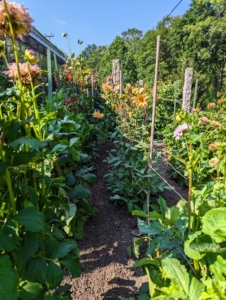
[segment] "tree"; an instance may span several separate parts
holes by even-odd
[[[87,60],[92,53],[94,51],[99,47],[95,44],[88,44],[84,50],[82,51],[81,56],[84,60]]]
[[[137,80],[137,76],[136,67],[135,63],[134,58],[130,53],[128,48],[125,44],[124,40],[121,37],[117,36],[114,40],[110,45],[107,50],[102,60],[101,59],[100,70],[100,74],[103,78],[111,74],[112,72],[112,60],[117,59],[119,59],[123,71],[123,75],[126,79],[127,81],[132,83],[133,82]]]
[[[92,71],[99,72],[100,66],[101,61],[105,54],[107,50],[107,46],[98,46],[96,50],[92,51],[92,52],[89,56],[84,62],[86,67],[90,68]]]

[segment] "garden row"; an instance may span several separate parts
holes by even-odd
[[[175,115],[173,101],[175,92],[173,83],[160,81],[158,85],[158,92],[156,112],[156,138],[162,138],[169,154],[170,172],[177,180],[188,187],[188,201],[181,199],[174,207],[168,207],[166,201],[160,197],[157,202],[153,200],[147,209],[147,203],[165,188],[169,188],[164,181],[159,181],[157,168],[150,168],[150,133],[153,99],[153,92],[147,87],[132,86],[127,84],[122,94],[115,88],[103,83],[103,98],[106,102],[105,114],[109,119],[115,117],[117,125],[110,135],[115,147],[107,160],[110,166],[110,172],[107,176],[108,186],[113,193],[111,200],[125,204],[134,216],[138,217],[138,227],[142,237],[134,239],[134,254],[138,260],[133,267],[141,267],[148,278],[148,283],[143,285],[140,289],[138,299],[226,299],[225,271],[226,263],[225,251],[226,233],[226,210],[225,206],[226,192],[226,100],[224,95],[217,94],[217,98],[213,102],[206,104],[198,103],[196,108],[191,109],[190,114],[178,108]],[[147,249],[144,257],[140,255],[140,246],[145,244]],[[179,84],[177,92],[180,98],[182,91]],[[156,152],[155,157],[156,161],[161,154]]]
[[[43,75],[33,51],[28,49],[24,52],[24,58],[19,61],[15,37],[26,35],[30,32],[32,19],[24,7],[14,2],[2,1],[0,5],[0,14],[1,18],[0,35],[7,35],[11,37],[14,48],[15,63],[9,64],[6,59],[4,51],[5,45],[4,41],[0,41],[1,66],[6,69],[1,75],[0,134],[0,298],[5,300],[22,299],[70,299],[70,285],[61,283],[66,273],[70,272],[73,278],[81,275],[78,246],[76,240],[83,237],[84,224],[88,216],[96,216],[98,212],[89,202],[90,192],[87,183],[95,181],[97,177],[92,173],[94,166],[92,159],[95,154],[100,137],[99,118],[103,116],[95,112],[93,99],[87,95],[87,90],[90,86],[90,74],[88,70],[84,70],[81,61],[72,57],[68,60],[61,78],[62,89],[53,96],[53,100],[43,98],[42,88]],[[73,77],[69,76],[71,71]]]

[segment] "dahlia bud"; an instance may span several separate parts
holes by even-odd
[[[5,51],[5,41],[0,40],[0,57],[4,55]]]
[[[35,52],[34,51],[30,49],[26,49],[24,55],[25,59],[32,64],[36,64],[38,62],[38,58],[35,56]]]

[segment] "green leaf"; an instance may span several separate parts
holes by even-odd
[[[192,242],[190,245],[191,248],[197,251],[204,253],[212,253],[221,254],[226,252],[226,248],[221,248],[220,245],[219,245],[215,243],[210,243],[196,242]]]
[[[148,214],[147,214],[143,211],[137,210],[133,210],[132,213],[133,216],[141,217],[148,218]]]
[[[165,215],[166,219],[167,219],[169,224],[172,224],[178,221],[180,217],[180,212],[178,207],[174,206],[170,208],[169,208]]]
[[[200,297],[202,293],[203,292],[205,287],[204,284],[203,284],[198,280],[194,277],[192,277],[192,278],[189,289],[189,299],[193,300],[200,299]]]
[[[89,182],[93,182],[97,180],[97,178],[94,174],[88,173],[86,174],[85,174],[81,177],[84,179]]]
[[[71,154],[74,161],[80,161],[80,155],[78,151],[72,147],[67,147],[67,149],[66,150]]]
[[[81,275],[81,269],[80,262],[78,257],[72,257],[70,258],[70,257],[68,258],[63,260],[59,260],[59,263],[66,267],[71,273],[73,278],[78,277]]]
[[[50,286],[50,288],[54,288],[61,284],[62,279],[63,281],[63,276],[64,276],[63,272],[59,266],[54,263],[50,261],[49,263],[47,276],[47,280]]]
[[[202,221],[203,227],[202,229],[204,233],[208,235],[214,240],[218,243],[220,243],[226,241],[226,208],[217,208],[215,209],[210,210],[203,216]]]
[[[42,257],[34,257],[36,258],[31,258],[27,263],[27,267],[26,276],[27,280],[34,282],[38,282],[39,283],[44,284],[46,280],[47,271],[47,267],[46,262]]]
[[[33,282],[29,282],[22,286],[22,290],[19,293],[20,298],[24,300],[37,299],[39,295],[43,289],[42,285],[38,283]]]
[[[24,241],[16,252],[16,254],[21,261],[25,262],[35,255],[35,254],[38,250],[39,246],[39,240],[36,234],[30,232],[26,232]]]
[[[0,176],[4,175],[6,173],[7,167],[7,163],[3,162],[0,162]]]
[[[0,257],[0,299],[9,300],[17,300],[18,298],[17,290],[18,280],[17,274],[16,274],[11,266],[11,262],[9,257],[5,255]]]
[[[188,236],[188,240],[185,241],[184,246],[184,251],[186,255],[190,258],[197,260],[199,260],[205,256],[205,254],[200,252],[189,245],[197,238],[197,237],[201,235],[201,231],[198,231],[194,233],[190,233]]]
[[[168,209],[167,204],[165,200],[161,197],[159,197],[158,202],[160,206],[160,210],[163,216],[164,218],[165,216],[165,215],[169,208]]]
[[[162,265],[163,269],[166,274],[167,278],[168,278],[173,282],[180,288],[188,295],[189,295],[189,275],[184,265],[181,265],[179,261],[176,259],[167,257],[162,260]]]
[[[69,193],[69,197],[70,199],[75,198],[88,198],[90,195],[90,190],[85,188],[80,184],[78,185]]]
[[[22,225],[23,225],[33,232],[42,231],[44,230],[44,223],[45,217],[43,213],[42,212],[38,212],[35,207],[32,206],[21,210],[19,212],[17,215],[15,215],[13,219],[17,221]]]
[[[29,146],[33,149],[37,151],[39,151],[40,148],[45,147],[48,143],[48,141],[39,141],[36,139],[31,139],[24,137],[22,137],[8,144],[11,147],[16,150],[17,150],[18,147],[24,144],[28,145]]]
[[[153,221],[149,224],[146,222],[139,219],[138,220],[138,224],[139,232],[145,234],[155,235],[159,234],[162,230],[162,228],[161,224],[157,221]]]
[[[158,267],[162,264],[160,264],[160,260],[156,258],[156,259],[143,258],[139,260],[132,266],[133,268],[138,267],[150,265],[154,265],[154,266]]]
[[[19,244],[19,239],[16,233],[16,229],[17,228],[13,227],[14,223],[13,225],[12,223],[12,228],[10,223],[8,223],[0,233],[0,250],[6,251],[10,251],[14,250],[17,246],[18,242]]]
[[[66,256],[70,251],[77,248],[78,247],[76,242],[71,240],[72,241],[68,240],[65,240],[63,243],[59,244],[58,248],[54,249],[53,253],[52,254],[51,258],[55,259],[58,258],[62,258]]]
[[[79,138],[77,137],[70,139],[69,147],[70,145],[70,147],[75,146],[79,146],[80,144]]]

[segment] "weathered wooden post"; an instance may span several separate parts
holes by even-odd
[[[183,94],[182,109],[186,111],[188,113],[190,112],[191,104],[191,96],[192,86],[193,72],[193,68],[186,68],[185,73],[184,85],[183,90]]]
[[[59,91],[61,88],[59,74],[58,66],[57,61],[56,55],[54,52],[54,58],[55,70],[57,82],[57,90]]]
[[[51,59],[51,52],[49,48],[47,48],[47,63],[48,79],[48,101],[51,102],[51,111],[53,107],[52,98],[52,76]]]
[[[112,61],[112,81],[114,85],[120,84],[120,66],[119,59],[116,59]]]

